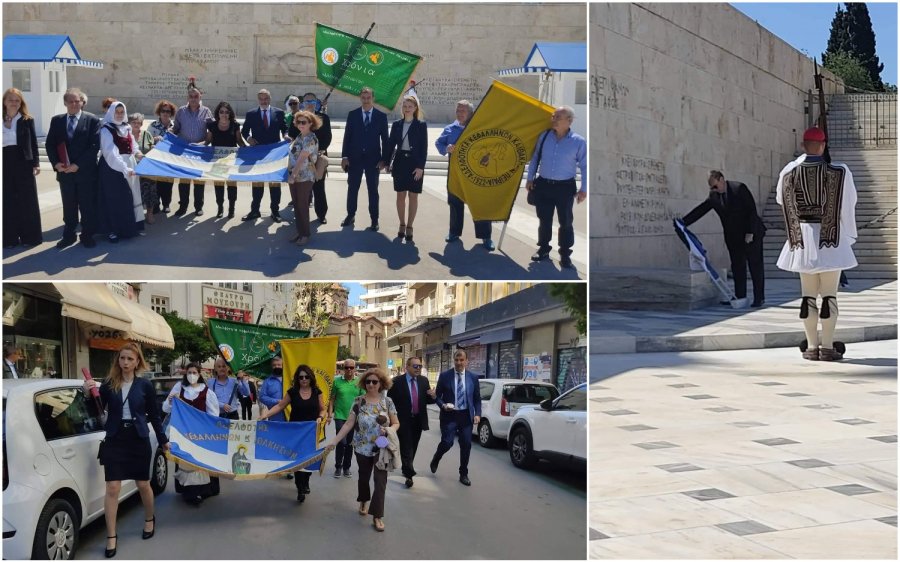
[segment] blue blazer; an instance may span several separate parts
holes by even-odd
[[[45,143],[46,151],[52,167],[59,163],[57,145],[65,141],[70,162],[79,166],[77,174],[90,180],[90,176],[96,175],[98,168],[98,156],[100,149],[100,121],[95,115],[82,110],[82,115],[77,124],[72,139],[68,140],[67,131],[68,118],[66,113],[52,117]],[[57,181],[65,181],[69,179],[71,175],[57,173]]]
[[[444,421],[445,416],[449,417],[453,413],[444,410],[442,406],[446,403],[455,403],[456,399],[455,392],[455,369],[450,369],[440,373],[436,385],[436,395],[435,402],[441,410],[440,413],[441,421]],[[466,399],[470,421],[474,421],[474,416],[481,416],[481,396],[478,376],[467,369],[464,373],[466,389]]]
[[[163,430],[154,387],[149,380],[136,376],[127,397],[130,407],[131,414],[135,422],[136,431],[141,438],[149,439],[148,421],[151,423],[160,445],[169,442]],[[108,382],[104,382],[99,388],[101,403],[108,413],[105,429],[107,439],[115,436],[119,429],[122,418],[124,403],[121,396],[121,392],[114,391]]]
[[[426,164],[428,147],[427,134],[427,126],[425,122],[414,119],[410,126],[407,137],[412,155],[414,167],[424,169]],[[383,159],[386,163],[390,162],[395,152],[400,150],[403,140],[403,129],[404,119],[399,119],[392,124],[386,152]]]
[[[376,108],[372,108],[370,125],[366,126],[363,124],[362,107],[349,112],[344,133],[341,157],[348,158],[350,167],[371,167],[384,160],[383,155],[388,152],[388,136],[387,115]]]
[[[259,145],[274,144],[282,141],[284,134],[287,130],[284,111],[269,105],[269,124],[266,128],[263,122],[261,110],[257,108],[248,112],[241,130],[241,134],[246,138],[254,138]]]

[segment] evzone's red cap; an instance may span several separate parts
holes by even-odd
[[[804,132],[803,139],[804,142],[808,141],[819,142],[826,142],[826,136],[824,132],[820,129],[816,127],[811,127]]]

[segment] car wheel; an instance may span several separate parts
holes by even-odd
[[[514,430],[509,440],[509,452],[511,461],[517,468],[528,469],[534,467],[538,460],[533,451],[531,435],[527,429],[520,427]]]
[[[168,462],[161,448],[158,448],[154,456],[153,463],[150,485],[155,495],[159,495],[166,489],[168,478]]]
[[[493,436],[490,424],[486,419],[479,422],[478,431],[479,444],[483,447],[488,448],[493,447],[498,440]]]
[[[39,517],[33,547],[32,558],[45,560],[56,559],[68,560],[73,559],[78,539],[79,523],[73,506],[66,500],[59,498],[50,500],[44,507]]]

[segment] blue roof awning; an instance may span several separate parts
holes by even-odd
[[[86,60],[81,58],[69,36],[65,35],[9,35],[4,37],[3,44],[3,62],[57,62],[72,66],[80,66],[103,69],[103,62]]]
[[[587,73],[587,59],[586,42],[536,42],[522,67],[498,70],[499,75],[504,76],[520,75],[530,73],[557,72],[570,72]]]

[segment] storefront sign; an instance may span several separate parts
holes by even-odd
[[[95,325],[89,325],[84,327],[84,332],[90,348],[113,351],[118,351],[127,341],[124,332]]]
[[[529,354],[524,356],[523,361],[523,378],[527,380],[532,380],[546,382],[551,382],[551,357],[549,352],[543,352],[540,354]]]
[[[205,286],[202,289],[203,318],[215,318],[247,323],[253,323],[253,312],[252,295],[232,290]]]

